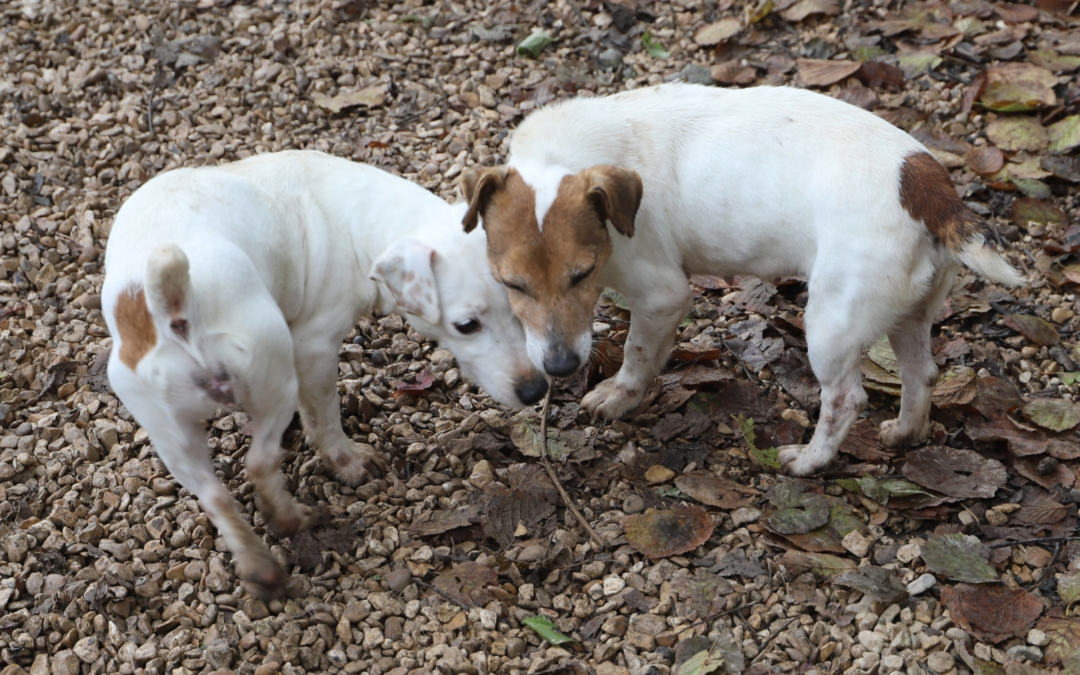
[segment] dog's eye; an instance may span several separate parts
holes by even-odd
[[[481,325],[479,321],[475,319],[470,319],[466,321],[453,324],[456,330],[458,330],[461,334],[466,335],[474,333],[480,329]]]
[[[524,294],[525,290],[522,285],[504,280],[502,281],[503,285],[507,288]]]
[[[586,270],[575,273],[571,276],[570,285],[572,287],[576,286],[590,276],[595,268],[595,265],[594,265]]]

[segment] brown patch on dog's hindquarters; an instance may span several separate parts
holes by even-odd
[[[906,157],[900,169],[899,198],[903,207],[915,220],[923,222],[929,232],[949,249],[958,253],[972,237],[982,233],[984,226],[958,196],[947,170],[928,152],[916,152]]]
[[[118,298],[115,313],[117,327],[121,343],[120,360],[134,371],[143,357],[156,345],[157,335],[152,316],[147,305],[144,290],[133,286],[121,292]]]

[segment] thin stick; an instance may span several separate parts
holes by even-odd
[[[690,629],[695,628],[699,625],[710,622],[718,618],[732,614],[744,609],[760,604],[763,602],[759,600],[743,604],[731,609],[715,613],[697,620],[689,625],[676,627],[681,632]]]
[[[1069,536],[1067,537],[1050,537],[1021,540],[1010,542],[1006,542],[989,545],[988,548],[993,549],[1019,545],[1039,544],[1059,542],[1080,541],[1080,536]]]
[[[462,601],[434,586],[414,577],[412,581],[425,588],[432,591],[447,600],[465,609],[471,609],[478,608],[478,606],[474,604]]]
[[[593,541],[600,550],[605,550],[606,546],[604,542],[593,529],[569,497],[558,478],[549,460],[547,446],[547,424],[548,412],[553,388],[549,387],[545,397],[541,413],[541,427],[540,432],[541,438],[542,460],[549,477],[557,489],[565,504],[578,521],[586,530]]]
[[[153,78],[148,102],[147,119],[150,134],[152,138],[156,136],[153,119],[153,112],[154,100],[161,70],[160,62]]]
[[[755,658],[751,660],[751,665],[763,658],[767,653],[767,649],[785,628],[800,617],[793,617],[788,619],[784,620],[783,625],[779,626],[775,632],[761,645],[759,654]]]

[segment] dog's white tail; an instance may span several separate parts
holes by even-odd
[[[1018,286],[1025,283],[1025,279],[1011,266],[1005,260],[986,239],[983,234],[979,233],[971,236],[965,241],[960,250],[954,252],[962,263],[990,281],[1007,286]]]
[[[148,258],[146,275],[148,303],[152,313],[169,317],[172,330],[179,338],[186,340],[188,336],[187,302],[190,286],[189,263],[187,256],[177,245],[167,244],[154,250]]]

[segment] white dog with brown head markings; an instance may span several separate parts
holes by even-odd
[[[987,243],[984,224],[959,199],[946,170],[915,139],[871,113],[826,96],[799,89],[761,87],[736,91],[686,84],[669,84],[605,97],[575,99],[533,112],[511,136],[509,165],[463,174],[463,192],[471,204],[464,225],[471,230],[482,218],[493,272],[510,290],[511,303],[525,326],[530,357],[551,375],[567,375],[584,366],[590,354],[592,308],[603,287],[618,289],[630,303],[631,322],[622,369],[584,397],[582,405],[600,416],[618,418],[633,410],[668,358],[674,335],[691,302],[688,275],[805,276],[810,287],[805,322],[810,362],[822,388],[822,410],[810,445],[781,448],[782,466],[793,475],[808,475],[826,467],[867,400],[861,384],[860,351],[886,333],[900,362],[903,392],[900,416],[881,425],[881,439],[889,446],[922,443],[930,433],[930,391],[938,372],[930,352],[930,329],[961,262],[993,282],[1012,285],[1023,280]]]
[[[259,156],[223,166],[171,171],[149,181],[124,204],[117,215],[107,247],[103,307],[114,342],[108,369],[111,386],[149,435],[168,470],[196,496],[236,556],[239,575],[264,595],[281,589],[287,575],[242,517],[232,496],[215,477],[201,421],[221,407],[242,406],[251,419],[251,440],[245,463],[270,524],[282,535],[296,532],[310,521],[309,510],[287,493],[279,467],[282,436],[298,405],[307,435],[332,473],[352,485],[377,475],[386,465],[371,447],[351,442],[342,429],[336,383],[339,345],[358,318],[375,310],[403,313],[419,333],[437,340],[457,357],[462,370],[507,407],[532,404],[546,393],[546,380],[528,360],[521,325],[512,312],[505,290],[489,275],[484,238],[464,234],[459,227],[465,205],[453,206],[413,183],[374,168],[315,152],[292,151]]]

